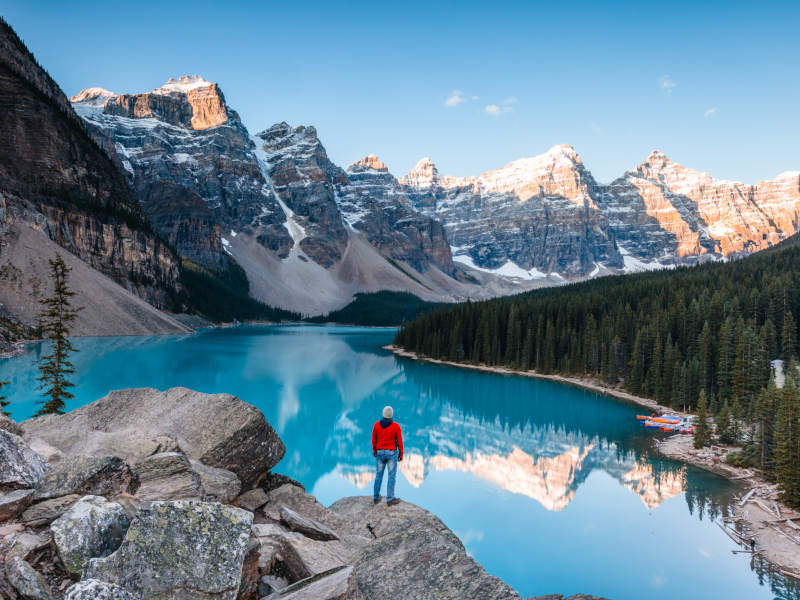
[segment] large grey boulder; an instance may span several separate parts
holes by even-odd
[[[241,509],[217,503],[181,500],[170,502],[154,502],[148,507],[143,507],[131,524],[120,548],[108,557],[91,559],[84,573],[84,577],[117,584],[144,600],[169,598],[175,600],[206,599],[235,600],[241,580],[243,564],[253,518],[253,514]]]
[[[44,459],[35,452],[18,436],[0,428],[0,492],[11,491],[24,488],[33,488],[42,476],[50,467]]]
[[[391,507],[383,503],[374,505],[370,497],[353,497],[342,499],[329,508],[347,522],[354,533],[362,532],[368,522],[375,530],[377,537],[362,547],[353,564],[360,589],[369,598],[403,598],[409,600],[460,600],[466,598],[479,598],[487,600],[519,600],[519,595],[509,586],[496,577],[487,574],[483,567],[467,554],[461,541],[434,515],[414,505],[403,502]]]
[[[331,570],[297,582],[267,597],[270,600],[362,600],[364,597],[359,590],[353,567],[338,567]]]
[[[338,541],[330,541],[326,542],[314,540],[298,534],[294,536],[284,538],[282,549],[283,562],[286,568],[292,575],[294,579],[301,579],[320,574],[335,568],[347,565],[352,558],[352,554],[344,544]]]
[[[190,460],[191,467],[200,477],[201,484],[205,493],[205,500],[229,503],[239,495],[241,490],[241,482],[236,474],[225,469],[211,467],[203,464],[195,460]]]
[[[184,388],[173,388],[163,392],[149,388],[113,391],[103,398],[63,415],[38,417],[22,423],[26,438],[40,438],[70,456],[82,454],[114,454],[134,463],[148,456],[165,450],[153,441],[167,436],[176,440],[178,446],[189,458],[210,466],[229,470],[237,475],[245,488],[252,487],[264,472],[278,463],[286,451],[283,443],[258,409],[228,394],[205,394]]]
[[[140,486],[135,495],[139,500],[156,500],[203,499],[204,493],[199,474],[194,471],[188,459],[184,454],[176,452],[168,452],[153,455],[137,463],[134,467]]]
[[[363,524],[360,528],[355,527],[346,519],[318,502],[316,498],[300,487],[287,483],[269,492],[268,497],[268,502],[261,510],[267,515],[272,517],[276,520],[281,520],[280,512],[281,508],[286,507],[307,518],[312,519],[326,526],[338,534],[351,533],[366,535],[368,534]]]
[[[108,556],[119,547],[130,523],[125,512],[120,504],[108,501],[103,497],[89,495],[82,498],[50,525],[56,550],[67,572],[75,576],[79,576],[91,558]]]
[[[33,501],[34,491],[30,489],[22,489],[9,492],[5,494],[0,494],[0,522],[15,517],[25,510]]]
[[[75,493],[69,495],[47,500],[34,504],[25,510],[21,516],[21,520],[27,525],[31,527],[38,527],[46,525],[50,523],[59,517],[71,507],[81,497]]]
[[[50,600],[51,598],[49,587],[43,576],[36,571],[31,565],[16,555],[6,562],[5,566],[6,576],[9,582],[23,600]]]
[[[300,533],[312,539],[321,541],[340,540],[339,536],[331,529],[323,524],[313,519],[301,515],[286,506],[282,506],[279,511],[281,522],[286,525],[289,529]]]
[[[35,500],[56,498],[72,494],[110,496],[127,492],[137,485],[135,476],[128,465],[118,456],[78,456],[60,461],[41,478],[35,488]]]
[[[88,579],[79,582],[69,587],[66,592],[64,600],[138,600],[137,597],[118,585],[104,582],[94,579]]]

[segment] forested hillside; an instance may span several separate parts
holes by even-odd
[[[703,390],[713,413],[733,426],[722,428],[724,435],[759,448],[754,461],[764,468],[775,462],[773,432],[795,439],[793,452],[798,453],[797,434],[775,432],[778,407],[766,408],[762,392],[769,384],[772,359],[793,360],[797,355],[800,312],[800,241],[796,235],[773,248],[737,261],[603,279],[477,303],[470,302],[430,312],[403,326],[396,338],[396,345],[429,357],[543,372],[594,376],[637,395],[649,397],[677,408],[694,409]],[[797,394],[793,393],[787,402],[798,405]]]

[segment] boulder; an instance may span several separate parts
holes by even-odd
[[[128,465],[121,458],[114,456],[78,456],[60,461],[41,478],[35,488],[35,498],[38,500],[55,498],[72,494],[107,496],[112,496],[128,491],[137,485],[135,476]]]
[[[78,500],[71,508],[52,523],[50,528],[56,550],[67,572],[74,576],[79,576],[91,558],[108,556],[119,547],[130,523],[125,512],[120,504],[108,501],[102,497],[89,495]]]
[[[236,505],[249,511],[254,512],[259,508],[267,503],[268,499],[266,492],[262,489],[257,487],[242,494],[235,501]]]
[[[134,463],[157,451],[142,452],[148,447],[152,451],[153,440],[165,435],[175,439],[180,449],[190,458],[210,466],[229,470],[236,474],[246,488],[254,485],[262,474],[279,462],[286,451],[283,443],[258,409],[228,394],[205,394],[184,388],[173,388],[163,392],[149,388],[113,391],[103,398],[63,415],[50,415],[27,420],[22,425],[27,438],[40,438],[70,456],[85,454],[102,455],[112,453]]]
[[[269,596],[268,600],[360,600],[364,598],[359,589],[353,567],[338,567],[297,582]]]
[[[369,598],[403,598],[409,600],[459,600],[465,598],[479,598],[487,600],[519,600],[519,595],[509,586],[496,577],[487,574],[483,567],[467,554],[461,542],[437,517],[421,508],[405,502],[389,507],[384,503],[374,505],[370,497],[353,497],[340,500],[331,506],[330,510],[346,521],[353,533],[361,533],[368,522],[372,525],[378,537],[362,547],[352,561],[360,589]]]
[[[225,469],[210,467],[195,460],[190,460],[191,467],[199,476],[205,495],[204,499],[208,501],[217,501],[225,503],[230,503],[240,494],[241,488],[241,482],[236,474]]]
[[[21,437],[0,428],[0,492],[11,491],[24,488],[33,488],[44,474],[50,468],[46,461],[29,447]]]
[[[75,494],[68,495],[43,501],[32,505],[23,512],[21,516],[22,522],[31,527],[38,527],[46,525],[50,523],[67,511],[81,496]]]
[[[88,579],[79,582],[69,587],[66,592],[64,600],[138,600],[134,595],[117,585],[104,582],[94,579]]]
[[[14,421],[1,412],[0,413],[0,429],[7,431],[9,433],[19,436],[23,436],[23,431],[21,427]]]
[[[288,586],[288,582],[283,578],[269,575],[265,575],[260,578],[258,586],[258,591],[259,597],[267,596],[275,592],[282,590]]]
[[[292,484],[285,484],[273,490],[268,495],[269,502],[261,509],[265,515],[275,517],[271,520],[281,520],[280,509],[285,507],[325,525],[340,535],[344,533],[354,533],[363,535],[367,533],[362,524],[360,528],[353,527],[350,523],[335,512],[327,508],[317,501],[313,495],[306,493],[303,489]]]
[[[33,500],[34,492],[32,489],[21,489],[9,492],[5,494],[0,494],[0,521],[2,521],[13,518],[20,514],[30,505]]]
[[[321,541],[340,540],[339,536],[332,530],[323,524],[313,519],[305,517],[285,506],[282,506],[279,511],[281,522],[285,524],[290,530],[298,532],[312,539]]]
[[[310,539],[298,534],[298,535],[284,538],[282,548],[283,564],[295,580],[314,576],[334,568],[346,565],[351,557],[351,553],[340,541],[332,541],[324,542]]]
[[[6,576],[9,582],[23,600],[50,600],[51,596],[48,584],[42,575],[37,572],[31,565],[16,555],[6,562],[5,566]]]
[[[50,541],[49,536],[40,535],[31,533],[23,532],[15,537],[6,555],[7,560],[13,557],[18,557],[26,561],[30,560],[36,552],[43,549],[49,545]]]
[[[134,465],[134,471],[138,478],[140,486],[135,495],[139,500],[158,500],[203,499],[204,495],[200,475],[193,470],[187,457],[180,453],[172,452],[154,454]]]
[[[84,578],[92,578],[119,585],[143,600],[169,598],[175,600],[206,599],[235,600],[241,581],[243,565],[253,519],[252,513],[223,504],[184,500],[168,502],[154,502],[148,507],[143,507],[131,524],[120,548],[108,557],[91,559],[84,573]]]

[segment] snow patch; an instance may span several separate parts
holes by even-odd
[[[500,267],[493,269],[483,268],[475,264],[470,256],[466,255],[453,256],[453,260],[476,270],[508,278],[516,279],[533,280],[544,279],[549,276],[536,268],[525,270],[512,261],[508,261]],[[553,275],[559,275],[554,272]]]

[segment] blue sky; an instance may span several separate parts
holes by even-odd
[[[669,3],[533,2],[337,3],[283,2],[62,2],[0,0],[0,11],[68,95],[95,84],[119,93],[151,90],[173,76],[196,73],[220,84],[229,103],[253,132],[280,121],[315,125],[332,159],[345,167],[367,153],[377,153],[397,176],[404,174],[423,156],[431,156],[443,173],[473,175],[564,142],[573,145],[599,181],[608,181],[640,163],[655,148],[677,161],[720,177],[752,182],[800,168],[800,34],[800,3],[674,2]]]

